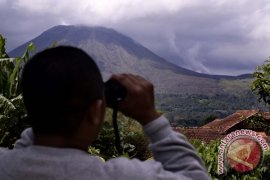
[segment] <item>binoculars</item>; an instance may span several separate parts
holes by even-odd
[[[112,108],[116,107],[118,103],[122,101],[127,95],[127,90],[121,83],[116,80],[112,79],[110,79],[104,83],[105,89],[105,97],[107,105],[107,106]]]

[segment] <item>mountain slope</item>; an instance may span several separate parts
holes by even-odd
[[[221,76],[217,76],[202,74],[182,68],[168,62],[141,45],[132,39],[115,31],[116,30],[100,27],[72,26],[56,26],[44,32],[39,36],[32,40],[31,40],[37,47],[36,51],[39,51],[49,47],[55,42],[59,45],[69,45],[78,47],[83,49],[96,60],[96,62],[101,70],[105,80],[113,73],[118,73],[125,72],[139,74],[150,80],[155,86],[158,93],[190,94],[205,94],[210,95],[227,93],[224,89],[224,83],[220,83],[221,79],[231,80],[229,79],[236,80],[244,77]],[[8,53],[11,57],[22,55],[22,52],[30,41]]]

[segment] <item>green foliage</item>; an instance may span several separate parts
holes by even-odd
[[[264,155],[263,164],[262,162],[261,166],[254,170],[248,173],[239,173],[232,170],[229,170],[226,174],[220,175],[219,176],[217,172],[218,168],[218,149],[220,142],[219,140],[213,141],[209,142],[211,143],[206,143],[202,141],[198,140],[191,140],[190,142],[192,143],[197,150],[199,154],[204,161],[208,172],[212,179],[229,180],[248,180],[269,179],[270,177],[270,150],[267,151]]]
[[[269,106],[270,106],[270,56],[266,61],[266,63],[262,65],[257,67],[256,71],[253,74],[254,80],[252,83],[251,90],[257,94],[258,96],[258,100],[261,101],[262,101]]]
[[[95,156],[99,157],[104,163],[105,161],[106,160],[101,157],[103,155],[100,154],[100,150],[95,148],[96,147],[90,146],[88,149],[88,153]]]
[[[270,134],[270,128],[268,123],[267,125],[267,123],[261,112],[259,112],[254,115],[250,117],[245,119],[247,129],[250,129],[261,132],[265,132],[266,134]]]
[[[200,140],[199,140],[194,139],[190,141],[197,150],[197,151],[201,157],[203,159],[208,172],[212,177],[218,177],[217,171],[218,165],[218,147],[220,142],[218,141],[212,141],[208,144]]]
[[[250,91],[246,92],[238,95],[218,94],[212,96],[202,95],[196,95],[174,94],[157,94],[156,96],[158,104],[157,103],[157,108],[164,112],[167,118],[169,119],[173,126],[203,126],[206,122],[205,120],[210,116],[218,118],[223,118],[233,113],[238,110],[245,109],[266,109],[263,104],[258,103],[255,95]]]
[[[216,116],[210,115],[210,116],[203,120],[201,124],[204,125],[209,123],[216,119]]]
[[[114,157],[123,156],[130,157],[134,157],[138,158],[142,160],[148,159],[151,155],[151,154],[147,147],[148,143],[147,139],[144,135],[142,131],[141,126],[135,121],[127,117],[120,113],[118,115],[118,122],[121,145],[123,149],[123,153],[118,153],[115,146],[115,140],[114,131],[111,120],[112,116],[112,111],[109,109],[107,109],[103,126],[98,138],[92,145],[89,149],[93,148],[98,151],[91,151],[93,155],[100,155],[103,159],[107,160]]]
[[[14,143],[16,139],[18,139],[22,130],[29,126],[29,123],[27,119],[26,112],[24,107],[23,100],[21,93],[21,89],[20,85],[21,81],[21,77],[20,77],[23,65],[29,58],[29,51],[34,49],[33,43],[29,45],[22,57],[14,58],[9,58],[5,50],[5,40],[0,34],[0,146],[4,146],[7,147],[12,148]]]
[[[7,56],[5,46],[6,41],[4,37],[2,37],[1,33],[0,35],[0,56],[1,60],[3,58],[8,58],[8,54]]]

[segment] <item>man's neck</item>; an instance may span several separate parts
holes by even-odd
[[[88,150],[88,144],[82,142],[80,139],[76,138],[67,138],[62,136],[56,135],[35,135],[34,138],[34,145],[45,146],[60,148],[73,148],[82,150],[87,152]]]

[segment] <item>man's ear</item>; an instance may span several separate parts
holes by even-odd
[[[92,124],[96,125],[100,125],[102,120],[102,122],[103,122],[105,107],[104,107],[105,105],[103,100],[99,99],[97,100],[93,103],[92,104],[89,109],[88,116],[89,114],[88,118],[89,116],[89,122],[90,120]]]

